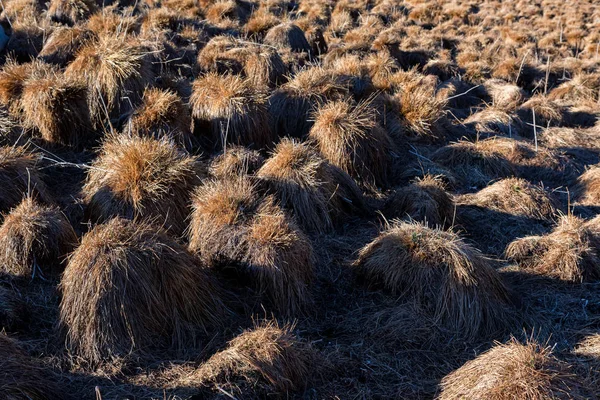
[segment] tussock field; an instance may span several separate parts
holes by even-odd
[[[0,400],[109,399],[197,400],[202,399],[347,399],[532,400],[600,399],[600,4],[592,0],[472,1],[402,0],[3,0],[0,6],[0,99]]]

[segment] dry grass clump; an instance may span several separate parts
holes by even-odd
[[[53,21],[70,25],[76,24],[80,22],[85,21],[93,14],[98,11],[98,6],[95,0],[51,0],[48,7],[46,15]]]
[[[93,221],[104,221],[116,216],[132,219],[150,219],[176,234],[181,234],[186,228],[186,220],[190,212],[188,195],[200,181],[203,174],[201,165],[196,158],[177,148],[173,142],[163,139],[122,135],[109,136],[102,146],[99,156],[93,163],[88,173],[87,179],[82,191],[87,214]]]
[[[288,82],[277,89],[269,98],[269,112],[273,129],[278,136],[288,136],[298,138],[304,138],[309,132],[313,124],[311,117],[313,110],[329,100],[342,100],[348,95],[349,91],[347,83],[340,80],[334,71],[315,66],[306,68],[300,71]]]
[[[570,80],[562,83],[551,91],[548,95],[549,100],[581,103],[597,101],[600,88],[600,76],[597,72],[596,74],[582,74],[575,76]]]
[[[66,345],[74,353],[93,363],[128,354],[133,350],[141,351],[158,343],[167,343],[176,347],[182,347],[195,336],[199,328],[204,330],[222,323],[226,311],[220,299],[220,292],[213,278],[185,248],[156,226],[116,218],[94,228],[83,237],[81,244],[70,257],[61,281],[60,327],[66,336]]]
[[[208,182],[198,188],[192,198],[194,210],[189,229],[191,250],[197,253],[210,264],[220,268],[233,268],[233,274],[243,282],[248,281],[270,300],[276,309],[291,315],[301,309],[309,300],[308,284],[312,281],[314,258],[311,242],[305,235],[275,202],[272,197],[260,197],[252,183],[247,178],[241,177],[236,179]]]
[[[272,397],[286,397],[295,392],[305,389],[308,383],[314,379],[316,364],[316,351],[308,344],[298,339],[292,332],[293,328],[289,326],[280,327],[275,323],[269,322],[244,332],[229,342],[227,348],[215,354],[190,375],[181,379],[180,383],[184,385],[203,385],[211,387],[215,391],[220,388],[245,397],[248,393],[253,393],[257,398],[261,396]]]
[[[462,123],[468,127],[473,127],[479,136],[494,136],[499,135],[511,137],[513,136],[517,136],[522,127],[519,120],[513,117],[513,115],[495,107],[488,107],[467,117]]]
[[[435,87],[426,83],[424,77],[414,76],[408,72],[407,78],[403,78],[399,84],[396,93],[390,100],[386,116],[393,119],[399,119],[399,130],[407,136],[416,139],[438,139],[443,135],[443,131],[439,130],[438,124],[445,114],[444,109],[448,101],[442,97],[436,96]]]
[[[33,61],[29,63],[21,64],[17,63],[14,59],[7,59],[0,72],[0,104],[5,107],[11,115],[16,118],[21,118],[22,109],[21,98],[24,84],[28,77],[35,73],[42,75],[54,71],[54,67],[41,61]]]
[[[241,176],[253,174],[264,164],[264,158],[258,151],[249,149],[242,146],[230,146],[224,153],[220,154],[213,159],[210,166],[209,171],[211,175],[220,180],[225,179],[237,179]]]
[[[514,167],[507,158],[507,151],[512,150],[504,145],[505,143],[496,138],[492,138],[475,142],[462,141],[445,146],[440,148],[432,154],[431,159],[440,164],[451,169],[473,185],[477,186],[487,184],[490,180],[498,178],[508,177],[515,174]]]
[[[270,146],[274,139],[268,121],[266,95],[262,90],[256,87],[248,80],[235,75],[220,75],[216,73],[209,73],[196,79],[193,84],[193,90],[190,100],[193,117],[198,120],[201,125],[209,129],[211,145],[216,148],[224,148],[229,144],[243,145],[258,149]]]
[[[588,398],[590,391],[586,384],[570,370],[570,365],[556,358],[552,353],[552,348],[546,347],[531,340],[524,344],[514,339],[504,344],[498,343],[488,351],[478,356],[444,378],[441,383],[441,391],[438,400],[479,399],[501,400],[516,399],[532,400],[551,399],[581,399]]]
[[[264,43],[282,49],[289,49],[295,52],[305,52],[310,53],[312,49],[311,45],[308,42],[302,29],[293,23],[289,22],[284,22],[269,29],[264,38]]]
[[[46,142],[64,145],[81,146],[90,140],[93,134],[87,102],[88,92],[86,85],[62,74],[52,71],[38,72],[34,71],[23,83],[21,102],[23,117],[23,125],[28,128],[37,130]]]
[[[517,112],[522,121],[533,124],[533,114],[535,111],[535,121],[536,129],[540,130],[545,127],[552,125],[559,125],[563,120],[563,108],[557,103],[545,96],[537,95],[531,98],[520,106]],[[527,132],[531,132],[529,136],[533,137],[534,127],[530,126]]]
[[[509,244],[505,251],[506,257],[517,262],[522,267],[538,274],[544,275],[564,281],[576,283],[594,281],[600,279],[600,258],[598,254],[600,250],[600,233],[594,220],[588,222],[572,215],[566,215],[561,218],[553,231],[545,236],[531,236],[518,239]]]
[[[518,86],[499,79],[492,79],[484,82],[483,85],[488,95],[491,99],[493,106],[499,110],[508,111],[513,111],[525,100],[525,92]]]
[[[456,233],[430,228],[423,224],[396,221],[373,241],[360,250],[357,260],[353,264],[357,272],[370,286],[381,287],[407,301],[415,301],[439,323],[463,337],[473,338],[481,334],[493,334],[508,326],[513,319],[511,307],[511,295],[498,274],[490,263],[479,251],[463,241]]]
[[[0,330],[10,332],[18,330],[24,326],[26,321],[28,318],[28,311],[26,306],[19,293],[15,289],[8,287],[0,286]]]
[[[4,334],[0,334],[0,372],[0,386],[3,398],[10,400],[36,400],[69,399],[73,397],[60,388],[56,382],[56,377],[50,371],[45,369],[38,361],[30,357],[23,351],[18,342],[10,338]]]
[[[214,36],[198,54],[197,63],[202,70],[222,74],[229,73],[242,75],[257,87],[279,84],[283,79],[287,69],[281,57],[275,48],[258,43],[242,41],[230,36]]]
[[[600,204],[600,166],[591,166],[582,174],[577,179],[576,184],[572,191],[573,199],[581,204],[590,205]]]
[[[91,31],[85,28],[76,26],[74,27],[59,27],[55,29],[46,40],[43,47],[37,57],[45,62],[58,65],[64,67],[74,59],[78,50],[88,41],[96,39],[95,34]]]
[[[30,278],[40,275],[48,277],[48,275],[57,275],[63,270],[61,266],[67,254],[71,252],[78,242],[77,237],[71,225],[58,208],[40,205],[31,198],[27,197],[5,217],[4,221],[0,228],[0,271],[12,275]]]
[[[543,186],[539,186],[521,178],[506,178],[498,181],[472,195],[465,195],[461,197],[460,202],[514,215],[518,215],[532,218],[548,220],[553,218],[556,214],[558,206],[557,200],[551,196]]]
[[[575,350],[576,354],[585,356],[590,357],[600,358],[600,334],[593,334],[586,337],[579,342]]]
[[[165,136],[171,139],[187,148],[191,148],[191,114],[188,108],[177,94],[170,90],[163,90],[156,88],[147,88],[144,93],[140,106],[134,111],[129,120],[128,131],[140,136],[150,136],[158,138]]]
[[[332,228],[334,219],[343,215],[347,212],[357,212],[364,208],[362,193],[350,176],[327,162],[315,151],[310,148],[307,144],[296,142],[291,139],[283,139],[277,146],[272,155],[257,172],[257,177],[266,183],[267,187],[278,199],[283,206],[292,211],[295,218],[305,230],[312,232],[326,232]]]
[[[145,88],[153,79],[153,74],[146,50],[138,44],[126,39],[117,39],[106,34],[97,41],[88,42],[80,48],[74,61],[68,65],[65,71],[66,76],[82,81],[88,86],[88,103],[92,120],[96,124],[102,123],[106,118],[117,119],[132,109],[141,99]]]
[[[0,147],[0,179],[3,189],[0,193],[0,212],[7,212],[18,205],[28,194],[41,201],[47,203],[52,203],[52,199],[44,182],[38,167],[41,157],[37,154],[28,151],[23,147]]]
[[[388,185],[389,170],[392,162],[390,153],[393,148],[392,142],[386,131],[376,121],[376,110],[367,102],[362,102],[357,105],[353,105],[348,101],[334,101],[326,104],[316,110],[314,117],[314,123],[309,134],[310,139],[314,141],[322,155],[331,163],[350,175],[366,186],[384,186]]]
[[[422,177],[417,179],[406,187],[398,188],[387,200],[384,207],[384,213],[387,218],[403,218],[408,217],[414,220],[423,222],[427,225],[432,226],[447,227],[452,225],[454,221],[455,208],[453,199],[448,193],[444,184],[440,177],[426,174]]]

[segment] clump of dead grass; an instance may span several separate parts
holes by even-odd
[[[257,177],[265,183],[270,191],[275,195],[283,206],[289,209],[304,229],[311,232],[325,232],[333,228],[333,221],[345,215],[359,212],[364,209],[364,201],[360,190],[350,176],[329,163],[306,144],[296,142],[291,139],[283,139],[274,150],[273,154],[257,172]]]
[[[177,148],[175,144],[165,138],[159,140],[153,138],[131,136],[121,134],[109,136],[103,144],[99,155],[90,168],[82,192],[87,214],[93,221],[104,221],[116,216],[132,219],[150,219],[176,234],[181,234],[187,226],[186,221],[190,211],[188,195],[204,175],[203,168],[198,159]]]
[[[314,116],[314,123],[309,134],[310,139],[314,141],[321,154],[330,162],[366,186],[387,186],[392,160],[391,152],[393,148],[392,142],[386,131],[379,125],[376,119],[376,111],[367,101],[354,105],[347,101],[337,101],[328,103],[317,109]]]
[[[264,158],[258,151],[249,149],[242,146],[230,146],[224,153],[220,154],[213,159],[210,165],[209,171],[211,175],[220,180],[227,179],[237,179],[241,176],[254,174],[264,164]]]
[[[475,358],[447,376],[442,380],[439,400],[449,400],[471,398],[484,398],[494,400],[523,399],[530,400],[556,398],[564,399],[583,399],[587,397],[589,391],[586,387],[586,383],[572,373],[569,364],[559,360],[552,353],[552,348],[542,345],[531,340],[523,344],[514,339],[504,344],[497,343],[493,348]]]
[[[600,258],[598,254],[600,250],[600,238],[596,220],[587,221],[572,215],[566,215],[561,218],[553,231],[543,236],[530,236],[518,239],[509,244],[505,251],[506,257],[517,262],[523,268],[538,274],[544,275],[564,281],[575,283],[593,281],[600,279]]]
[[[248,282],[269,300],[277,310],[292,315],[303,308],[310,301],[309,286],[313,278],[313,266],[315,262],[312,245],[308,238],[275,202],[274,198],[260,196],[252,182],[246,177],[235,179],[207,182],[197,189],[192,199],[194,211],[192,215],[189,232],[191,250],[197,253],[208,263],[218,268],[233,268],[234,275],[244,282]]]
[[[53,275],[57,276],[62,270],[61,266],[67,254],[71,252],[78,242],[77,237],[71,225],[58,208],[38,204],[31,197],[27,197],[6,216],[0,230],[0,271],[12,275],[30,278],[40,275],[45,276]]]
[[[215,390],[222,387],[227,391],[236,395],[242,395],[246,392],[242,389],[252,387],[252,392],[257,395],[285,397],[302,390],[313,380],[318,370],[316,351],[307,343],[299,339],[294,335],[292,326],[279,327],[276,323],[269,322],[244,332],[229,342],[227,348],[215,354],[190,375],[182,378],[180,383],[184,385],[206,385]]]
[[[513,215],[517,215],[544,220],[550,220],[556,215],[558,207],[558,201],[542,186],[536,185],[522,178],[506,178],[494,183],[474,194],[461,196],[459,203],[474,205]]]
[[[190,100],[193,116],[200,124],[208,129],[211,145],[216,148],[224,148],[229,144],[248,146],[259,149],[270,146],[274,139],[268,120],[266,97],[264,91],[254,86],[250,81],[235,75],[220,75],[216,73],[209,73],[196,79],[193,84],[193,90]]]
[[[423,222],[430,226],[448,227],[452,225],[454,221],[455,208],[453,199],[448,193],[444,184],[440,177],[426,174],[422,177],[417,179],[406,187],[398,188],[386,201],[384,208],[384,215],[388,218],[403,218],[407,217],[414,220]]]
[[[420,223],[394,221],[391,226],[381,233],[377,238],[360,250],[357,260],[352,264],[358,273],[371,287],[381,287],[404,300],[416,302],[439,323],[463,337],[474,338],[478,336],[497,333],[510,325],[514,319],[511,294],[490,262],[477,250],[462,240],[456,233],[430,228]]]
[[[190,253],[161,229],[151,225],[115,218],[102,225],[98,225],[83,237],[81,244],[70,257],[61,281],[60,327],[66,338],[66,346],[74,353],[93,363],[108,361],[113,357],[126,355],[133,351],[143,351],[158,343],[165,343],[180,348],[194,338],[200,329],[206,330],[222,323],[226,312],[220,298],[220,291],[211,275]]]

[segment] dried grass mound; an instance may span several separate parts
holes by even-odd
[[[105,141],[97,158],[90,169],[82,192],[88,215],[93,221],[104,221],[116,216],[132,219],[150,219],[176,234],[182,234],[186,227],[186,220],[190,212],[188,196],[192,189],[200,182],[203,175],[202,167],[196,158],[179,149],[174,143],[164,139],[158,140],[153,138],[122,135],[113,135]]]
[[[448,193],[444,184],[440,177],[425,174],[422,178],[418,178],[412,183],[406,187],[397,189],[387,200],[384,207],[384,215],[388,218],[404,218],[408,217],[413,220],[420,221],[430,226],[448,227],[452,225],[454,220],[455,208],[453,199]]]
[[[64,67],[74,59],[78,50],[87,42],[96,39],[95,34],[90,30],[76,26],[76,27],[57,27],[46,40],[43,47],[38,55],[40,59],[47,63],[59,65]]]
[[[462,141],[450,144],[439,149],[432,154],[431,159],[445,167],[451,168],[453,172],[459,175],[471,185],[476,186],[486,185],[491,180],[499,178],[511,177],[517,174],[517,167],[537,155],[534,151],[530,151],[529,147],[524,143],[511,139],[495,137],[474,142]]]
[[[10,400],[40,400],[69,399],[73,397],[69,394],[62,391],[56,383],[57,377],[45,368],[34,359],[25,354],[17,342],[4,334],[0,334],[0,372],[0,386],[3,398]]]
[[[41,159],[39,155],[29,152],[23,147],[0,147],[0,181],[3,189],[0,193],[0,212],[4,213],[17,206],[28,194],[41,201],[47,203],[52,203],[52,199],[39,171],[38,166]]]
[[[320,106],[329,100],[342,100],[348,96],[349,90],[347,82],[341,81],[334,71],[315,66],[306,68],[300,71],[288,82],[277,89],[269,98],[269,112],[273,129],[278,136],[288,136],[296,138],[304,138],[309,132],[313,124],[311,114],[315,108]]]
[[[61,266],[67,254],[71,252],[78,242],[77,237],[71,225],[59,209],[55,207],[43,206],[35,202],[31,197],[27,197],[5,217],[4,221],[0,228],[0,272],[30,278],[40,275],[44,276],[53,275],[58,275],[62,270]]]
[[[518,86],[499,79],[491,79],[484,82],[483,86],[489,97],[491,98],[492,104],[496,109],[504,111],[513,111],[525,100],[525,92]]]
[[[576,354],[588,357],[592,357],[600,359],[600,334],[593,334],[586,337],[578,343],[577,347],[575,350]]]
[[[95,0],[51,0],[48,7],[47,14],[47,18],[50,18],[52,21],[62,23],[69,25],[73,25],[85,21],[93,14],[98,11],[98,6]]]
[[[89,141],[93,134],[87,101],[88,91],[86,85],[65,76],[61,73],[51,72],[42,73],[34,72],[24,81],[21,101],[23,113],[23,123],[25,127],[37,130],[46,142],[56,144],[76,146],[81,146]]]
[[[396,94],[391,99],[390,106],[387,110],[387,116],[394,119],[399,119],[398,124],[401,126],[395,130],[401,131],[410,138],[417,139],[434,140],[440,138],[443,134],[438,124],[445,114],[444,109],[448,101],[442,97],[436,96],[435,86],[427,84],[424,80],[424,76],[418,78],[408,79],[400,84]],[[399,135],[399,133],[390,132],[391,135]]]
[[[512,320],[511,297],[501,278],[490,263],[479,251],[463,241],[456,233],[430,228],[420,223],[413,223],[396,221],[373,241],[360,250],[357,260],[353,264],[359,276],[373,287],[382,287],[393,294],[409,301],[416,301],[421,307],[441,324],[463,337],[474,338],[481,334],[494,334],[508,326]]]
[[[222,74],[228,73],[241,75],[258,87],[273,86],[283,81],[287,68],[278,52],[274,47],[252,42],[241,41],[229,36],[214,36],[198,54],[197,63],[202,70]]]
[[[476,399],[504,400],[515,399],[533,400],[546,399],[584,399],[591,395],[590,390],[586,388],[586,383],[581,381],[575,374],[571,372],[569,364],[559,360],[552,354],[552,349],[532,341],[522,344],[514,339],[504,344],[497,343],[494,347],[464,365],[444,378],[441,383],[441,392],[437,398],[441,400]]]
[[[354,106],[347,101],[334,101],[326,104],[316,110],[314,117],[314,124],[310,131],[309,136],[316,144],[322,155],[330,162],[366,186],[387,186],[392,159],[390,152],[393,147],[392,141],[385,130],[376,122],[376,110],[367,102],[362,102]]]
[[[264,162],[264,157],[258,151],[249,149],[242,146],[230,146],[225,153],[220,154],[213,159],[210,166],[209,171],[211,175],[220,180],[225,179],[237,179],[241,176],[253,174],[260,169]]]
[[[128,354],[133,350],[143,350],[157,343],[167,343],[181,348],[200,330],[221,324],[225,311],[216,282],[190,253],[161,229],[151,225],[116,218],[94,228],[83,237],[81,244],[70,257],[61,281],[60,327],[66,336],[66,346],[76,354],[93,363]]]
[[[600,204],[600,166],[591,166],[583,173],[577,179],[576,185],[572,191],[573,199],[578,202],[585,205],[591,205]]]
[[[267,187],[285,208],[290,210],[295,218],[306,231],[323,233],[333,228],[333,220],[342,216],[347,212],[357,212],[365,208],[362,193],[350,176],[327,162],[315,151],[306,144],[297,142],[286,138],[279,142],[272,155],[264,164],[256,174],[259,179],[266,183]]]
[[[577,283],[595,281],[600,279],[600,233],[593,220],[588,222],[572,215],[562,216],[558,224],[552,232],[543,236],[531,236],[518,239],[509,244],[505,252],[507,258],[517,262],[523,268],[538,274],[547,276],[564,281]]]
[[[253,86],[251,82],[236,75],[220,75],[216,73],[209,73],[196,79],[193,84],[193,90],[190,100],[193,117],[204,127],[209,128],[211,144],[216,148],[225,148],[227,144],[234,144],[259,149],[270,146],[274,139],[268,121],[266,97],[263,91]]]
[[[517,112],[521,120],[531,125],[528,130],[532,138],[534,134],[533,120],[535,112],[535,121],[536,131],[539,131],[546,127],[553,125],[560,125],[563,121],[564,108],[554,101],[542,95],[535,95],[520,106]]]
[[[253,184],[247,178],[241,177],[239,179],[208,182],[198,188],[192,198],[194,210],[190,226],[190,249],[198,254],[208,263],[220,269],[227,268],[242,282],[250,282],[260,293],[270,300],[275,308],[284,313],[292,315],[303,308],[309,301],[309,285],[313,277],[314,254],[310,240],[305,235],[275,202],[273,198],[259,196]]]
[[[251,393],[258,398],[262,396],[269,397],[286,397],[305,388],[314,377],[316,365],[316,352],[310,345],[298,339],[292,332],[292,327],[286,326],[282,328],[275,323],[270,322],[244,332],[229,342],[227,348],[215,354],[206,362],[191,374],[183,378],[180,383],[184,385],[201,385],[213,388],[225,388],[228,392],[245,397]]]
[[[23,300],[21,299],[16,291],[10,287],[0,286],[0,330],[10,332],[15,331],[24,326],[28,316],[28,311]]]
[[[265,36],[263,42],[268,45],[283,49],[290,49],[295,52],[305,52],[309,53],[313,50],[309,42],[308,42],[302,29],[293,23],[289,22],[285,22],[271,28]]]
[[[54,71],[54,67],[41,61],[33,61],[29,63],[21,64],[9,58],[5,63],[0,73],[0,104],[5,107],[9,111],[10,115],[16,118],[20,118],[22,110],[21,98],[24,84],[28,77],[34,72],[41,75]]]
[[[489,107],[470,115],[462,123],[469,128],[473,128],[479,137],[504,136],[512,137],[513,136],[517,136],[522,128],[520,121],[510,114],[495,107]]]
[[[88,85],[88,103],[92,120],[96,124],[102,123],[108,115],[111,119],[117,119],[131,110],[141,99],[145,88],[154,79],[147,53],[143,47],[126,39],[116,40],[110,35],[104,35],[97,41],[90,41],[80,48],[75,59],[65,70],[65,76],[80,80]]]
[[[524,179],[518,178],[507,178],[494,183],[474,194],[462,196],[459,202],[465,204],[474,205],[508,214],[543,220],[550,220],[557,214],[558,203],[543,186],[535,185]]]
[[[164,136],[168,137],[186,148],[190,148],[192,144],[191,121],[191,112],[178,95],[170,90],[163,90],[156,88],[149,88],[145,90],[141,104],[130,117],[129,122],[128,131],[139,136],[148,136],[159,138]]]

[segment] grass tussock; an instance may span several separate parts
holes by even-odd
[[[541,186],[533,184],[525,179],[519,178],[507,178],[498,181],[472,195],[465,195],[460,198],[460,203],[472,205],[505,213],[543,220],[550,220],[555,216],[559,207],[557,200],[545,189]]]
[[[296,142],[290,139],[283,139],[276,147],[272,155],[257,172],[257,177],[266,183],[267,188],[276,196],[281,204],[292,212],[295,218],[305,230],[312,232],[324,232],[330,230],[333,226],[334,221],[345,215],[364,210],[364,201],[360,190],[350,176],[336,167],[330,164],[306,144]]]
[[[190,248],[208,263],[220,269],[234,267],[233,273],[242,282],[249,282],[262,295],[269,299],[277,310],[292,315],[303,308],[310,300],[309,285],[313,278],[314,255],[312,245],[309,239],[275,201],[271,196],[261,197],[249,178],[241,177],[236,180],[224,180],[205,183],[195,191],[192,200],[194,210],[189,227]]]
[[[242,176],[254,174],[264,163],[264,158],[258,151],[249,149],[242,146],[231,146],[223,153],[216,156],[211,162],[209,170],[210,174],[219,180],[231,179],[235,180]]]
[[[225,309],[220,299],[220,290],[210,273],[184,248],[161,229],[151,225],[115,218],[93,229],[83,237],[81,244],[70,257],[61,281],[60,327],[66,339],[66,346],[75,354],[92,363],[110,361],[112,357],[124,356],[133,351],[144,351],[159,343],[165,343],[181,349],[203,331],[223,323]]]
[[[159,138],[165,136],[185,147],[192,147],[191,127],[192,123],[190,110],[178,95],[172,91],[153,88],[149,88],[145,90],[140,106],[134,111],[129,120],[128,131],[139,136],[148,136]]]
[[[71,225],[58,208],[38,204],[31,197],[27,197],[5,217],[4,221],[0,228],[0,271],[11,275],[32,278],[36,276],[48,277],[52,275],[57,276],[62,270],[62,264],[66,257],[78,243],[77,237]]]
[[[447,376],[442,380],[439,400],[446,400],[470,398],[482,398],[498,400],[519,398],[528,400],[556,398],[575,399],[583,399],[590,395],[590,391],[584,382],[573,373],[569,364],[556,358],[551,349],[532,340],[523,344],[513,339],[505,344],[497,344],[491,349],[475,358]]]
[[[315,143],[321,154],[331,163],[347,173],[365,186],[387,186],[392,160],[390,152],[393,148],[392,142],[386,131],[376,121],[376,111],[369,103],[364,102],[354,105],[347,101],[329,102],[316,110],[314,117],[314,124],[310,131],[309,136]]]
[[[488,259],[453,232],[430,228],[423,224],[394,221],[391,226],[382,232],[377,238],[360,250],[358,257],[353,265],[357,273],[370,287],[380,287],[404,300],[415,301],[433,317],[436,321],[462,336],[474,338],[481,334],[489,334],[496,333],[507,327],[514,318],[511,294]]]
[[[146,50],[134,41],[126,40],[114,40],[109,36],[101,36],[99,40],[88,42],[80,48],[74,61],[69,64],[65,71],[66,76],[85,83],[88,89],[88,104],[92,120],[96,125],[101,124],[108,118],[117,119],[131,110],[133,105],[137,104],[141,99],[145,88],[153,78],[153,74]]]
[[[384,215],[388,218],[409,218],[416,221],[420,221],[432,227],[448,227],[453,225],[455,212],[454,202],[452,198],[446,190],[446,187],[440,177],[427,174],[421,178],[418,178],[408,186],[397,189],[386,201],[384,208]]]
[[[77,51],[88,41],[96,39],[95,33],[85,28],[76,26],[74,27],[62,27],[54,29],[50,35],[46,40],[43,47],[38,55],[40,59],[47,63],[53,64],[64,67],[75,59]]]
[[[268,121],[266,98],[265,93],[247,80],[235,75],[221,75],[214,73],[209,73],[196,79],[193,84],[193,90],[190,100],[193,117],[210,131],[208,133],[211,144],[214,148],[224,148],[229,144],[249,146],[257,149],[270,146],[274,139]]]
[[[115,216],[119,216],[130,219],[140,219],[153,220],[175,234],[181,234],[187,227],[186,221],[190,211],[188,196],[204,175],[203,168],[198,159],[177,148],[174,143],[166,139],[157,139],[146,137],[137,137],[121,134],[108,137],[102,146],[99,156],[89,170],[82,192],[87,214],[93,221],[105,221]]]
[[[0,212],[6,212],[20,204],[24,197],[29,196],[46,203],[52,203],[52,198],[43,179],[43,175],[39,168],[41,161],[41,155],[29,151],[23,147],[0,147],[0,181],[3,182],[3,190],[0,194]]]
[[[600,278],[599,257],[600,242],[599,229],[595,220],[587,221],[571,215],[562,217],[552,232],[542,236],[531,236],[518,239],[509,244],[506,250],[506,257],[517,262],[522,267],[535,273],[570,282],[585,282],[594,281]]]
[[[245,393],[246,387],[252,386],[256,396],[286,396],[304,389],[310,381],[314,379],[317,358],[315,350],[308,344],[299,339],[294,335],[292,327],[288,326],[280,327],[275,323],[269,322],[244,332],[229,342],[225,349],[215,354],[190,375],[183,377],[181,383],[188,385],[207,385],[216,391],[220,388],[224,388],[229,392],[239,395]]]
[[[574,201],[575,200],[582,204],[587,204],[591,205],[600,204],[600,168],[597,166],[592,166],[577,178],[576,184],[572,193]]]

